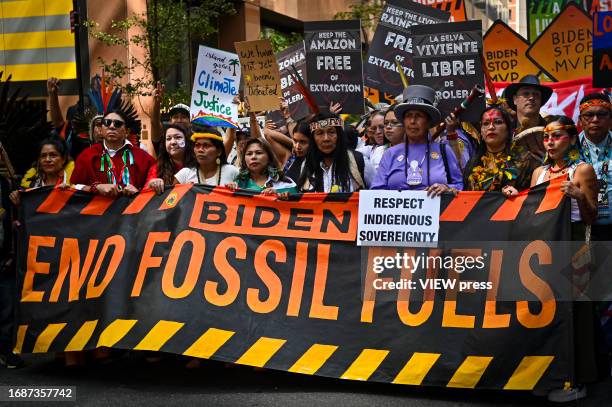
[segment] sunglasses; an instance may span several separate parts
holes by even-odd
[[[102,124],[106,127],[109,128],[111,127],[111,123],[116,129],[122,128],[125,124],[125,122],[120,120],[107,119],[103,119],[105,120],[102,120]]]

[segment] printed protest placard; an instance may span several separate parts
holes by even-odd
[[[297,121],[307,116],[310,112],[308,105],[304,99],[303,95],[295,88],[293,78],[290,74],[290,67],[294,66],[305,83],[308,83],[307,79],[306,64],[306,55],[303,41],[292,46],[277,54],[276,56],[280,72],[280,80],[282,92],[282,96],[287,102],[291,118]]]
[[[363,77],[361,54],[361,25],[360,20],[339,20],[333,21],[304,22],[304,39],[306,50],[307,63],[308,87],[321,111],[328,110],[331,102],[340,103],[343,108],[342,113],[353,114],[364,114],[364,100]]]
[[[445,11],[450,12],[451,16],[449,22],[458,22],[467,20],[465,5],[465,0],[412,0],[418,3],[439,9]]]
[[[446,23],[413,27],[413,58],[415,69],[415,77],[413,83],[429,86],[435,90],[439,99],[438,108],[444,116],[450,114],[469,94],[475,85],[484,86],[482,65],[479,53],[482,48],[481,21],[466,21],[468,22]],[[462,121],[479,121],[480,114],[483,110],[485,101],[481,98],[475,100],[461,115]]]
[[[544,31],[548,26],[561,11],[565,5],[573,0],[527,0],[526,4],[528,20],[527,29],[529,43],[533,43]]]
[[[527,51],[527,56],[551,78],[555,81],[560,81],[580,78],[592,75],[592,21],[588,14],[574,3],[570,3],[550,24],[531,46]]]
[[[240,42],[235,42],[235,47],[239,57],[243,76],[244,86],[244,96],[248,98],[250,109],[253,111],[277,110],[279,106],[279,99],[282,95],[280,85],[280,75],[273,49],[268,39],[260,40]]]
[[[489,29],[485,35],[483,40],[484,54],[486,60],[487,68],[493,80],[497,82],[518,82],[519,79],[529,74],[538,74],[540,69],[526,56],[526,52],[529,47],[529,43],[521,36],[501,20],[497,20]]]
[[[448,21],[450,14],[446,12],[416,3],[399,0],[388,0],[385,5],[366,58],[365,71],[365,85],[398,96],[404,89],[395,61],[399,61],[406,76],[409,80],[414,77],[413,73],[411,27],[420,24],[431,24]]]
[[[408,191],[362,190],[359,194],[359,200],[357,246],[422,247],[429,247],[436,246],[438,240],[440,209],[440,197],[429,198],[426,191]]]
[[[238,111],[238,105],[232,102],[234,98],[238,93],[238,86],[240,82],[240,63],[236,54],[204,46],[200,46],[195,74],[190,107],[191,121],[198,124],[223,127],[237,127]]]
[[[599,87],[608,87],[612,86],[612,10],[605,12],[596,12],[593,16],[593,85]]]

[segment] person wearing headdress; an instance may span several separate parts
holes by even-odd
[[[450,148],[446,143],[442,144],[431,140],[429,129],[441,121],[441,114],[434,104],[436,99],[434,89],[421,85],[411,85],[404,89],[402,101],[395,109],[396,116],[401,119],[404,125],[405,133],[404,142],[388,149],[382,157],[376,177],[370,189],[403,190],[425,190],[433,196],[439,195],[446,191],[463,189],[462,175],[457,159]]]
[[[151,179],[155,177],[156,162],[147,152],[131,143],[128,139],[129,132],[139,126],[135,112],[124,104],[118,109],[114,109],[105,113],[102,122],[103,143],[95,144],[82,152],[77,159],[74,171],[70,181],[80,189],[96,194],[108,196],[115,196],[119,194],[132,195],[137,193],[148,184]]]
[[[357,151],[352,151],[348,149],[343,127],[343,121],[336,115],[329,113],[319,113],[309,121],[310,139],[310,145],[301,169],[298,184],[298,189],[303,192],[325,192],[329,193],[344,192],[352,192],[368,188],[374,175],[374,170],[367,159]]]
[[[514,146],[517,156],[517,165],[525,176],[517,180],[517,187],[521,189],[528,188],[533,171],[540,166],[545,155],[545,150],[543,144],[543,128],[547,123],[540,113],[541,108],[550,98],[553,92],[552,88],[542,85],[536,75],[526,75],[517,83],[510,84],[504,91],[505,101],[512,110],[516,112],[516,128],[513,138]]]
[[[473,191],[495,191],[502,192],[506,197],[517,195],[519,191],[516,187],[516,182],[520,171],[516,167],[514,152],[512,147],[513,121],[509,114],[499,106],[489,106],[482,112],[480,124],[480,132],[481,142],[472,159],[467,163],[464,173],[464,190]]]
[[[598,180],[598,217],[592,228],[592,240],[608,241],[612,235],[612,211],[610,207],[612,200],[612,130],[612,104],[610,99],[607,95],[600,93],[592,93],[585,96],[580,102],[579,108],[580,112],[580,123],[583,130],[579,135],[579,141],[581,148],[582,159],[593,166]]]
[[[176,183],[183,184],[189,183],[209,185],[213,186],[224,185],[233,181],[238,174],[238,169],[232,165],[228,164],[223,143],[223,138],[217,130],[211,127],[194,125],[195,132],[191,135],[192,146],[196,161],[193,166],[186,167],[182,169],[175,174]]]

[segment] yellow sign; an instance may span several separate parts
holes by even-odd
[[[72,8],[72,0],[9,0],[0,2],[0,69],[5,72],[4,78],[12,74],[12,81],[29,81],[46,80],[50,77],[57,77],[61,79],[76,79],[76,66],[74,50],[74,36],[70,30],[70,12]]]
[[[583,10],[574,3],[569,3],[536,40],[527,51],[527,56],[551,78],[555,81],[562,81],[576,79],[592,75],[592,20]]]
[[[489,29],[483,39],[484,54],[486,62],[486,66],[494,82],[518,82],[519,79],[529,74],[538,74],[540,68],[533,64],[526,54],[530,43],[499,19]]]

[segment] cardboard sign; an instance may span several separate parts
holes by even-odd
[[[608,87],[612,86],[612,11],[606,12],[598,12],[593,15],[593,82],[594,86],[603,87]]]
[[[361,25],[360,20],[340,20],[334,21],[304,22],[304,35],[307,59],[308,87],[321,111],[328,111],[331,102],[340,103],[343,108],[342,113],[353,114],[364,114],[363,75],[361,53]]]
[[[451,113],[469,94],[475,85],[484,86],[484,79],[481,61],[479,53],[482,48],[482,34],[480,21],[468,21],[464,22],[424,25],[413,28],[413,58],[415,69],[414,84],[426,85],[436,90],[439,101],[438,108],[444,117]],[[481,98],[474,101],[460,117],[465,121],[478,121],[481,113],[484,109],[485,100]]]
[[[412,46],[411,31],[410,27],[421,24],[432,24],[448,21],[450,14],[433,8],[424,6],[414,2],[408,2],[400,0],[388,0],[385,6],[368,52],[365,68],[365,84],[370,87],[393,94],[396,96],[402,93],[404,87],[394,61],[399,61],[407,78],[413,78]]]
[[[445,11],[452,13],[448,22],[456,22],[467,21],[467,18],[464,0],[412,0],[417,3],[418,3],[439,9]]]
[[[531,61],[525,54],[530,44],[521,36],[501,20],[497,20],[488,30],[483,39],[484,53],[488,70],[493,80],[497,82],[517,82],[526,75],[531,74],[538,74],[540,69],[535,65]]]
[[[211,126],[226,127],[237,127],[238,111],[238,105],[232,102],[234,98],[238,93],[238,88],[240,81],[240,63],[236,54],[200,45],[194,80],[190,109],[192,122]]]
[[[426,191],[403,191],[361,190],[359,196],[357,246],[400,247],[436,247],[440,225],[440,197],[428,197]]]
[[[280,75],[273,49],[268,39],[254,41],[236,42],[235,47],[239,57],[244,81],[244,96],[248,98],[250,109],[253,111],[277,110],[279,106],[279,98],[282,96],[280,84]]]
[[[289,69],[293,64],[305,83],[308,83],[306,69],[306,54],[303,41],[298,43],[277,54],[276,57],[280,72],[280,80],[282,92],[282,96],[287,102],[291,118],[297,121],[307,116],[310,112],[308,105],[301,94],[294,85],[294,81],[290,73]]]
[[[580,78],[592,75],[592,23],[588,14],[574,3],[570,3],[554,20],[530,47],[527,51],[527,56],[551,78],[555,81],[560,81]]]

